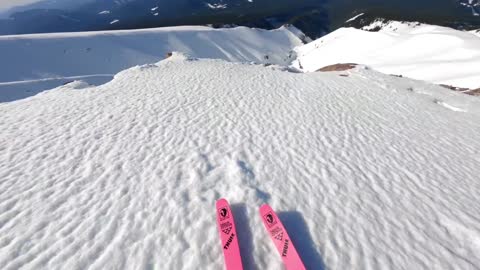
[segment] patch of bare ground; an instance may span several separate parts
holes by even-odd
[[[480,88],[477,89],[471,90],[470,90],[463,92],[466,94],[468,94],[474,96],[479,96],[480,98]]]
[[[472,89],[459,87],[452,86],[450,85],[440,84],[440,86],[450,89],[454,91],[462,92],[462,93],[474,96],[480,96],[480,88],[476,89]]]
[[[449,88],[448,89],[456,91],[460,91],[462,92],[470,90],[471,89],[466,88],[458,87],[453,86],[444,84],[441,84],[439,85],[445,88]]]
[[[343,71],[350,70],[356,67],[359,64],[351,63],[340,63],[336,64],[323,67],[317,70],[316,72],[324,72],[339,71]]]

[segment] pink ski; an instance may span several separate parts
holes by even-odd
[[[240,253],[237,234],[233,216],[228,202],[224,199],[221,199],[216,202],[217,219],[217,223],[222,244],[222,247],[224,255],[225,265],[227,270],[242,270],[243,268]]]
[[[265,204],[260,207],[260,211],[261,217],[266,228],[269,233],[271,238],[280,254],[281,257],[287,270],[305,270],[305,267],[298,254],[288,234],[280,220],[278,218],[276,214],[270,206]]]

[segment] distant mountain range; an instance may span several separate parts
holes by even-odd
[[[128,0],[88,0],[74,1],[70,0],[56,1],[47,0],[24,6],[11,8],[0,20],[0,35],[51,32],[91,31],[98,30],[144,28],[180,25],[211,25],[215,27],[221,27],[233,25],[241,25],[271,29],[286,23],[294,24],[312,38],[318,37],[343,26],[360,27],[378,18],[413,21],[417,21],[468,30],[480,28],[480,0],[425,0],[421,1],[405,0],[243,0]],[[346,21],[359,14],[364,14],[360,20]]]

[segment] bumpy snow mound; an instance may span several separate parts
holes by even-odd
[[[216,29],[199,26],[180,26],[150,29],[92,32],[40,34],[11,36],[0,36],[0,49],[2,57],[0,78],[0,82],[43,78],[47,76],[74,76],[90,74],[114,74],[122,70],[133,66],[155,62],[165,58],[166,53],[174,51],[180,51],[199,58],[214,58],[237,62],[250,62],[282,64],[289,63],[288,54],[293,47],[302,44],[301,40],[287,28],[283,27],[276,30],[265,30],[240,27],[225,29]]]
[[[258,212],[261,203],[268,202],[279,212],[308,269],[319,269],[323,265],[331,269],[475,269],[480,267],[480,244],[479,169],[480,100],[431,85],[360,69],[338,73],[289,73],[275,68],[210,60],[182,60],[176,53],[173,58],[154,65],[139,66],[120,73],[109,83],[96,87],[72,83],[27,99],[0,105],[0,264],[3,270],[24,269],[223,269],[223,258],[215,223],[215,200],[224,196],[232,202],[246,269],[281,269],[281,261],[261,223]]]
[[[378,32],[364,31],[352,28],[342,28],[306,45],[296,48],[298,58],[294,65],[306,71],[315,71],[325,66],[340,63],[356,63],[368,65],[379,71],[386,73],[406,76],[439,84],[444,84],[470,88],[474,89],[480,87],[480,74],[477,69],[480,65],[480,37],[469,32],[460,31],[449,28],[415,23],[404,23],[391,21],[386,23],[379,21],[380,25],[372,24],[369,29],[380,27]]]
[[[292,62],[294,55],[290,52],[293,48],[302,44],[303,33],[291,26],[272,30],[251,29],[244,27],[239,27],[228,29],[215,29],[199,26],[184,26],[151,29],[96,32],[43,34],[11,36],[0,36],[0,97],[0,102],[10,101],[26,97],[41,90],[54,88],[67,82],[80,79],[86,80],[92,84],[99,84],[107,82],[115,74],[122,70],[133,66],[156,62],[165,58],[167,53],[174,51],[184,52],[194,57],[222,59],[235,62],[251,62],[287,65]]]

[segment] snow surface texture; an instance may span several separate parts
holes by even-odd
[[[469,1],[462,0],[462,2],[460,2],[460,4],[466,7],[471,9],[473,17],[474,16],[480,16],[479,10],[480,6],[480,1],[478,0],[467,0]]]
[[[353,21],[360,17],[364,15],[364,13],[361,13],[345,21],[346,23],[349,22]]]
[[[27,35],[11,36],[0,36],[0,102],[11,101],[33,95],[43,90],[50,89],[74,80],[84,80],[96,85],[109,81],[114,75],[122,70],[133,66],[156,62],[165,58],[168,52],[181,51],[195,57],[224,59],[230,61],[269,63],[287,65],[292,61],[290,51],[303,43],[298,36],[301,32],[293,27],[284,27],[271,31],[241,27],[226,29],[215,29],[199,26],[187,26],[185,27],[173,27],[139,30],[96,32]]]
[[[422,24],[393,22],[386,25],[382,24],[378,25],[373,24],[370,28],[381,27],[380,32],[371,32],[350,28],[341,28],[309,44],[296,48],[298,58],[294,65],[305,71],[315,71],[325,66],[340,63],[355,63],[364,64],[387,74],[401,75],[440,84],[444,84],[475,89],[480,87],[480,37],[470,32],[459,31],[449,28]]]
[[[281,261],[259,219],[258,206],[267,201],[278,212],[308,269],[480,269],[480,207],[478,203],[480,167],[480,99],[457,93],[427,83],[389,76],[362,68],[340,73],[289,73],[280,68],[226,62],[221,60],[191,60],[175,55],[154,65],[135,67],[120,73],[109,83],[96,87],[76,82],[18,101],[0,104],[0,262],[3,270],[24,269],[223,269],[223,260],[215,220],[215,200],[225,196],[232,203],[246,269],[281,269]]]
[[[207,7],[211,9],[225,9],[227,8],[227,4],[220,4],[222,3],[216,4],[206,3]]]

